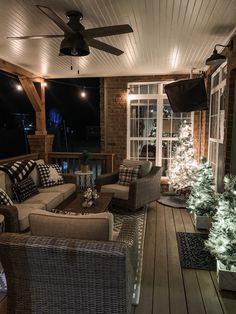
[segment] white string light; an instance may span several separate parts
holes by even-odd
[[[18,91],[22,91],[23,89],[21,85],[19,83],[18,85],[17,83],[16,88]]]

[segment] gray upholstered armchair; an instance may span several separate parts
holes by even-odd
[[[123,160],[123,164],[129,167],[133,167],[140,164],[140,173],[138,179],[135,181],[131,182],[129,186],[125,186],[118,184],[119,175],[119,171],[107,174],[102,175],[97,177],[96,182],[96,186],[98,191],[105,192],[111,192],[115,194],[112,201],[114,208],[121,208],[127,210],[134,211],[146,205],[151,202],[160,199],[160,189],[161,167],[153,166],[150,161],[146,161],[128,160]]]
[[[120,232],[116,241],[93,241],[50,237],[11,233],[1,233],[0,238],[0,259],[6,274],[8,289],[7,295],[8,313],[29,314],[35,313],[54,314],[77,313],[83,314],[90,313],[102,314],[107,313],[113,313],[126,314],[130,313],[137,263],[137,223],[135,219],[126,219],[123,224]]]

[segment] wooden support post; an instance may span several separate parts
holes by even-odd
[[[36,130],[35,134],[39,135],[43,135],[47,134],[46,127],[46,123],[45,104],[45,89],[44,82],[43,78],[39,83],[34,83],[36,84],[40,84],[36,87],[34,84],[32,79],[25,77],[19,77],[20,82],[30,101],[34,108],[36,115]]]

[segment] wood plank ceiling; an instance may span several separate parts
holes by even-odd
[[[227,44],[230,37],[236,30],[236,0],[89,0],[0,0],[0,58],[22,67],[30,71],[46,77],[55,78],[66,77],[93,77],[112,76],[145,75],[180,73],[189,73],[192,67],[203,71],[206,58],[210,56],[216,43]],[[84,16],[82,23],[86,29],[119,24],[130,24],[134,31],[133,33],[107,37],[98,39],[125,51],[125,53],[119,57],[91,48],[90,55],[83,57],[58,56],[61,39],[13,40],[6,39],[7,36],[16,36],[48,34],[59,34],[63,33],[53,22],[37,9],[36,4],[45,5],[53,9],[63,20],[67,21],[65,13],[69,10],[80,10]]]

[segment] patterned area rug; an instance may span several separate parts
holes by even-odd
[[[147,215],[147,208],[145,208],[135,213],[123,214],[112,213],[114,214],[114,231],[118,232],[121,228],[124,219],[129,218],[136,218],[138,222],[138,259],[137,272],[135,281],[133,297],[132,304],[137,305],[139,302],[141,286],[142,269],[143,261],[144,240],[145,240],[146,221]]]
[[[189,268],[205,270],[212,271],[216,271],[216,260],[205,247],[204,242],[208,237],[208,234],[192,233],[176,232],[177,239],[179,252],[181,267],[184,268]]]

